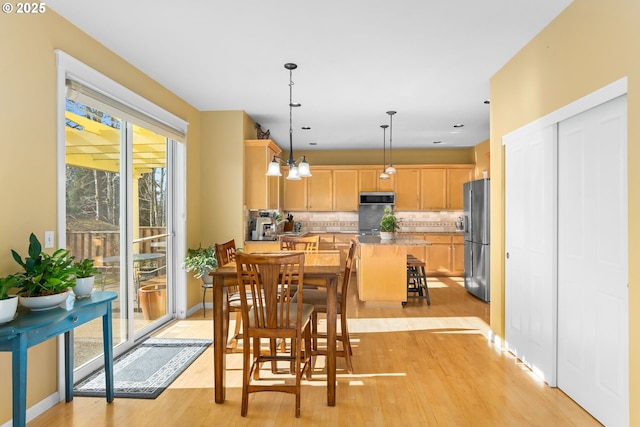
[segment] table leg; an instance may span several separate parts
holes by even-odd
[[[226,346],[228,334],[228,309],[227,290],[224,284],[224,278],[221,276],[214,276],[213,287],[213,300],[214,344],[214,390],[216,403],[223,403],[225,399],[226,356]]]
[[[334,275],[330,280],[328,284],[327,295],[327,354],[326,358],[327,370],[327,402],[328,406],[335,406],[336,398],[336,338],[337,316],[337,279]]]
[[[114,399],[114,382],[113,359],[112,313],[112,304],[110,300],[107,304],[107,312],[102,316],[103,326],[103,344],[104,358],[105,380],[106,399],[108,403],[112,402]]]
[[[70,330],[64,333],[64,341],[65,363],[64,361],[65,369],[65,398],[66,402],[71,402],[73,399],[73,362],[74,358],[73,337],[73,330]]]
[[[13,371],[12,375],[13,383],[12,387],[13,399],[13,427],[24,427],[26,424],[26,389],[27,367],[27,341],[26,334],[20,334],[16,337],[17,342],[14,346],[12,354],[12,363]]]

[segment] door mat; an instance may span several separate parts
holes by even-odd
[[[120,356],[114,360],[114,389],[116,398],[128,398],[155,399],[167,387],[201,354],[212,344],[212,340],[202,339],[185,339],[149,338]],[[101,368],[74,386],[74,396],[105,397],[105,382],[104,369]]]

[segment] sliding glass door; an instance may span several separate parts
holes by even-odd
[[[136,340],[172,319],[175,311],[173,281],[167,279],[173,272],[170,260],[172,244],[170,202],[173,177],[170,168],[171,139],[134,122],[119,118],[112,110],[108,113],[86,101],[82,103],[67,99],[65,115],[66,229],[66,246],[77,259],[92,258],[101,273],[96,279],[95,289],[114,291],[119,295],[113,306],[114,354],[119,354],[132,346]],[[75,365],[78,377],[85,376],[101,364],[101,322],[97,320],[75,330]]]

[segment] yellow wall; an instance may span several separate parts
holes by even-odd
[[[490,140],[487,140],[479,144],[474,147],[474,162],[476,166],[475,171],[475,178],[479,179],[483,177],[483,172],[486,171],[489,178],[491,177],[490,170]]]
[[[412,164],[469,164],[474,163],[474,147],[469,148],[427,149],[393,149],[393,165]],[[294,153],[296,161],[304,155],[312,166],[327,165],[382,165],[383,157],[382,149],[378,150],[304,150],[297,151],[294,146]],[[288,151],[281,153],[284,159],[288,159]],[[389,154],[387,150],[386,157],[387,165],[389,161]],[[284,147],[280,144],[277,144],[282,148],[288,148],[288,146]]]
[[[636,0],[574,0],[571,5],[500,70],[492,78],[490,83],[491,167],[492,174],[491,221],[498,226],[492,227],[491,274],[491,329],[499,335],[504,336],[504,215],[504,151],[500,141],[504,135],[625,76],[628,76],[628,121],[629,283],[630,402],[640,402],[640,337],[637,333],[640,317],[640,243],[640,167],[636,167],[635,162],[640,161],[640,122],[634,119],[640,116],[640,57],[637,53],[640,42],[640,3]],[[631,404],[630,409],[630,425],[640,425],[640,406]]]
[[[56,230],[56,106],[56,63],[54,49],[60,49],[169,111],[189,122],[188,139],[188,220],[187,244],[198,244],[200,229],[200,197],[189,197],[192,190],[197,189],[200,175],[200,113],[184,101],[180,99],[60,17],[52,9],[41,15],[0,14],[0,128],[3,132],[0,147],[0,199],[3,207],[0,211],[0,276],[15,272],[17,268],[9,253],[12,247],[23,253],[28,245],[28,234],[33,232],[42,237],[44,230]],[[27,407],[32,406],[57,390],[57,354],[55,340],[50,340],[28,351]],[[11,409],[10,354],[3,352],[0,356],[0,369],[3,373],[0,385],[0,425],[12,418]],[[190,296],[199,295],[200,286],[189,290]]]

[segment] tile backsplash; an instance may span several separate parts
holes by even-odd
[[[283,213],[293,215],[293,220],[302,224],[302,232],[330,233],[335,232],[352,232],[356,233],[358,230],[358,212],[326,212],[304,211],[294,211]],[[399,220],[400,232],[456,232],[455,226],[457,218],[462,215],[462,211],[401,211],[395,213]]]

